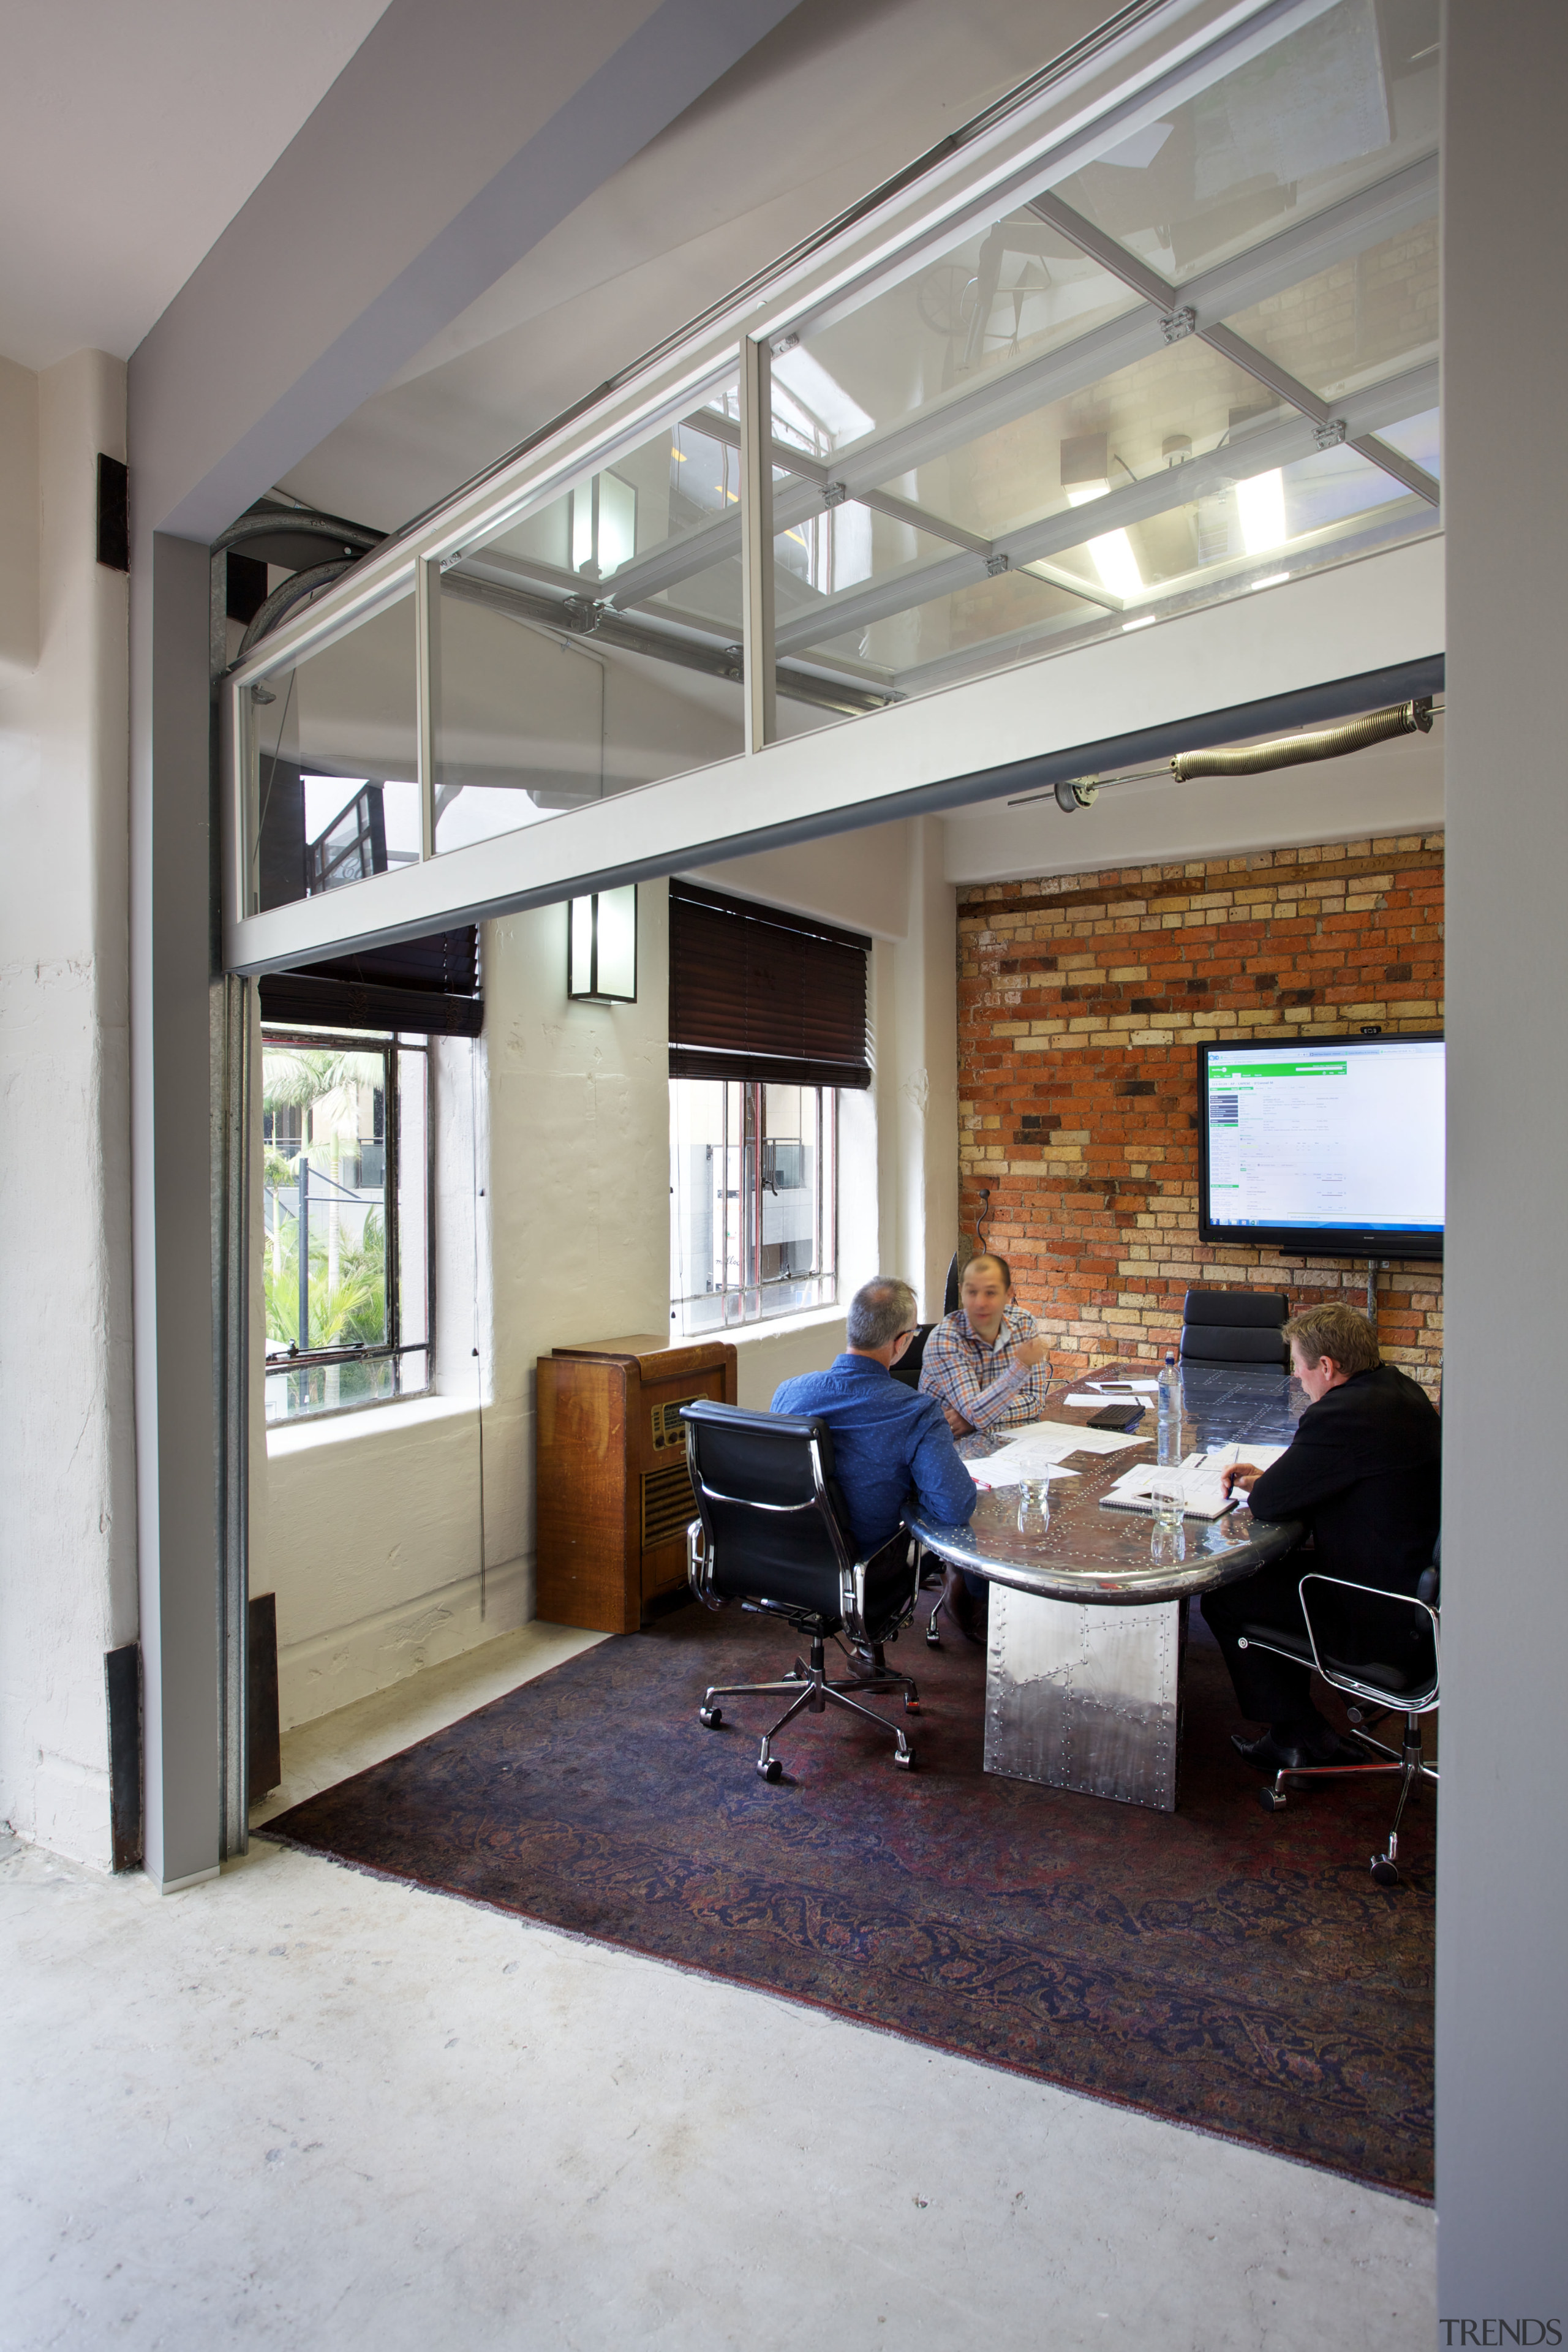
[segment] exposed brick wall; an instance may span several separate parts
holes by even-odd
[[[1063,1371],[1116,1354],[1146,1356],[1176,1340],[1188,1286],[1281,1288],[1294,1309],[1330,1297],[1364,1306],[1366,1262],[1290,1259],[1255,1248],[1201,1245],[1197,1237],[1196,1042],[1252,1036],[1348,1034],[1374,1021],[1390,1033],[1435,1028],[1442,1019],[1442,835],[1411,835],[991,886],[959,895],[961,1187],[964,1229],[972,1234],[988,1186],[987,1242],[1011,1260],[1019,1297],[1038,1315]],[[1415,1262],[1379,1275],[1379,1334],[1384,1356],[1435,1386],[1441,1359],[1441,1269]]]

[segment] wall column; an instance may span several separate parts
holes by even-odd
[[[143,531],[134,551],[132,607],[132,1113],[139,1554],[144,1727],[145,1870],[164,1890],[216,1874],[220,1851],[218,1578],[220,1542],[215,1390],[210,987],[214,966],[208,653],[210,562],[204,545]]]
[[[1447,539],[1448,1032],[1450,1053],[1442,1771],[1439,1841],[1437,2149],[1439,2313],[1446,2319],[1568,2319],[1561,2185],[1568,2176],[1568,2044],[1562,2029],[1561,1982],[1568,1914],[1558,1755],[1568,1619],[1561,1469],[1563,1333],[1568,1324],[1568,1259],[1560,1244],[1568,1135],[1568,1036],[1563,1024],[1563,884],[1568,872],[1568,787],[1560,688],[1565,626],[1568,473],[1561,449],[1568,324],[1559,289],[1568,225],[1568,164],[1559,115],[1568,72],[1568,15],[1547,0],[1447,0],[1444,53],[1444,503]]]

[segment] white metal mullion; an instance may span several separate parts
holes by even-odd
[[[741,394],[741,508],[742,577],[742,640],[745,709],[745,746],[748,755],[763,749],[777,734],[775,675],[771,352],[767,341],[747,337],[742,347]]]
[[[423,558],[416,570],[416,698],[421,861],[429,860],[435,854],[437,736],[439,726],[440,639],[440,566],[438,559]]]

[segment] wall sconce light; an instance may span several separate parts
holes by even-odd
[[[599,1003],[633,1003],[637,1001],[637,886],[630,885],[570,901],[568,995],[571,1000]]]

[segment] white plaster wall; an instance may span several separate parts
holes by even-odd
[[[556,1343],[668,1329],[668,897],[662,884],[639,892],[639,1001],[630,1007],[572,1005],[565,997],[565,907],[508,918],[484,927],[485,1036],[440,1044],[435,1055],[437,1234],[437,1396],[270,1433],[253,1530],[252,1591],[277,1592],[284,1726],[308,1721],[523,1622],[533,1614],[535,1362]],[[871,981],[876,1049],[874,1087],[840,1098],[840,1297],[879,1270],[905,1274],[934,1316],[955,1237],[957,1156],[953,890],[942,873],[940,826],[929,821],[709,870],[713,885],[876,930]],[[844,1307],[738,1335],[740,1402],[765,1408],[781,1380],[828,1363],[845,1346]]]
[[[252,1590],[278,1594],[281,1707],[285,1727],[304,1722],[512,1628],[533,1615],[533,1368],[553,1345],[668,1327],[667,894],[658,884],[639,893],[639,1002],[612,1008],[567,1002],[565,907],[552,908],[484,927],[485,1033],[477,1045],[444,1040],[434,1055],[437,1221],[437,1396],[269,1433],[264,1511],[253,1525]]]
[[[110,1856],[103,1653],[137,1634],[130,1364],[127,961],[127,581],[96,563],[96,455],[124,456],[124,366],[101,353],[81,352],[37,376],[0,360],[0,796],[5,852],[0,866],[0,1326],[10,1336],[0,1361],[0,1811],[20,1834],[100,1867]]]

